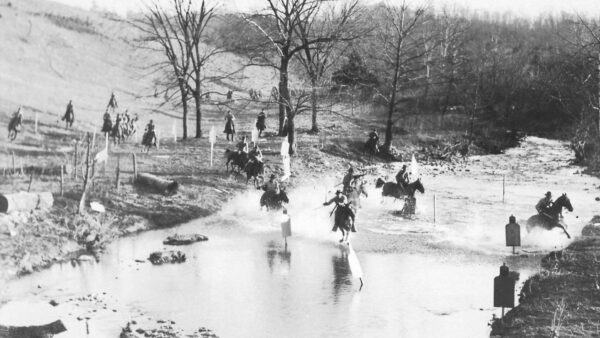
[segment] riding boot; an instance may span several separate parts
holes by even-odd
[[[354,222],[353,221],[351,228],[351,232],[357,232],[355,226]]]

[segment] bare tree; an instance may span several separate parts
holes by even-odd
[[[381,16],[375,35],[378,43],[376,50],[377,54],[371,57],[379,64],[380,72],[385,77],[382,90],[379,94],[385,101],[387,105],[387,118],[385,140],[382,150],[390,152],[392,139],[393,116],[401,97],[403,91],[407,90],[406,84],[414,84],[415,79],[420,77],[419,70],[424,67],[422,60],[426,49],[420,46],[424,41],[420,30],[425,20],[426,7],[421,7],[411,10],[404,0],[400,5],[383,4],[373,15]]]
[[[295,153],[295,126],[294,119],[298,111],[292,108],[292,102],[289,89],[289,66],[294,56],[307,48],[312,48],[316,45],[339,39],[335,31],[320,32],[312,29],[311,23],[322,14],[322,6],[335,0],[267,0],[268,8],[263,12],[244,18],[260,31],[276,52],[275,56],[264,54],[260,65],[275,67],[279,73],[278,97],[279,109],[279,136],[283,135],[285,121],[287,121],[288,141],[290,145],[290,155]],[[302,39],[298,32],[303,28],[307,30],[306,39]]]
[[[210,58],[219,53],[219,49],[210,47],[204,43],[208,23],[214,18],[215,8],[209,6],[202,0],[198,9],[193,5],[191,0],[169,0],[168,5],[163,8],[157,1],[147,6],[147,10],[142,20],[136,21],[136,26],[145,34],[144,41],[148,44],[147,48],[162,53],[166,59],[151,66],[152,73],[163,75],[154,82],[163,89],[160,93],[164,94],[165,102],[177,99],[177,106],[181,106],[183,111],[183,129],[182,138],[187,139],[188,101],[193,98],[195,102],[196,118],[196,137],[201,137],[201,122],[202,112],[201,107],[202,87],[204,78],[203,71]]]
[[[347,48],[350,42],[364,35],[368,31],[363,27],[359,27],[357,17],[361,11],[358,5],[358,0],[354,0],[343,4],[342,7],[338,9],[335,4],[325,11],[321,17],[311,17],[312,21],[305,21],[301,22],[296,29],[297,33],[304,45],[302,52],[296,54],[297,59],[303,67],[309,79],[311,88],[312,127],[311,132],[319,132],[317,119],[318,111],[318,88],[321,84],[324,76],[332,67]],[[316,33],[320,35],[336,37],[332,39],[312,44],[308,43]]]

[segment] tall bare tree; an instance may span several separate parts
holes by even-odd
[[[164,54],[164,60],[152,65],[152,73],[163,75],[155,83],[163,88],[160,93],[164,94],[165,101],[178,100],[177,106],[181,106],[183,113],[182,124],[183,129],[182,138],[187,139],[187,124],[189,108],[188,100],[194,99],[196,116],[196,137],[201,137],[201,122],[202,112],[201,108],[202,88],[204,78],[203,71],[209,59],[221,51],[216,48],[210,47],[205,43],[208,23],[215,17],[215,8],[207,5],[203,0],[197,8],[190,0],[169,0],[166,6],[162,6],[158,1],[147,6],[143,19],[137,21],[136,26],[145,34],[144,41],[148,43],[147,48]]]
[[[423,59],[424,54],[427,49],[420,46],[424,41],[421,29],[425,21],[426,7],[422,6],[411,9],[405,0],[400,5],[383,4],[372,14],[380,18],[376,33],[377,45],[376,54],[371,57],[379,64],[380,72],[384,77],[383,86],[379,95],[385,100],[387,107],[387,120],[384,144],[382,149],[389,152],[392,140],[393,116],[402,97],[402,92],[408,90],[407,84],[414,86],[415,79],[422,76],[420,70],[424,68]]]
[[[289,66],[296,54],[303,51],[307,48],[313,48],[319,44],[339,40],[336,31],[323,31],[313,30],[311,23],[318,19],[322,12],[323,6],[336,0],[267,0],[268,5],[265,11],[246,18],[246,20],[259,30],[270,43],[276,53],[275,56],[264,54],[261,65],[274,67],[278,69],[279,75],[278,95],[279,111],[279,136],[283,135],[285,121],[287,120],[288,141],[290,145],[290,155],[295,153],[295,124],[294,119],[298,110],[293,108],[289,87]],[[305,40],[299,33],[303,28],[307,31]]]

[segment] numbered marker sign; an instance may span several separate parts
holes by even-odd
[[[259,133],[258,129],[254,128],[252,131],[252,142],[257,143],[259,138]]]
[[[281,147],[281,151],[280,152],[282,156],[288,156],[289,154],[289,144],[287,140],[283,140],[282,143]]]

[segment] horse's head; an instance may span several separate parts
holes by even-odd
[[[570,212],[574,211],[571,203],[570,200],[566,194],[567,193],[563,193],[555,202],[554,204],[558,206],[562,209],[562,207],[568,208],[566,209]]]
[[[426,192],[425,191],[424,187],[420,179],[420,178],[413,183],[416,190],[417,190],[422,193]]]
[[[382,187],[385,183],[385,182],[382,178],[378,178],[376,181],[376,183],[375,187],[378,188]]]

